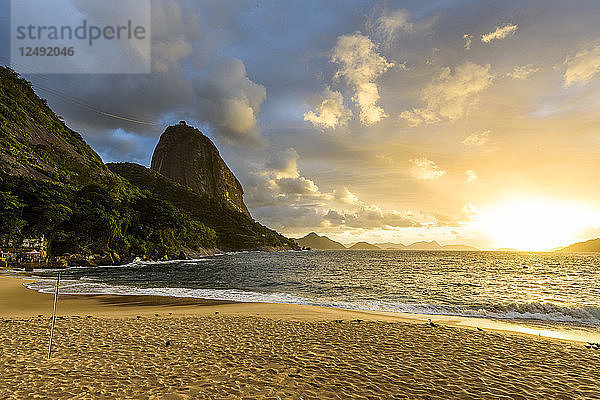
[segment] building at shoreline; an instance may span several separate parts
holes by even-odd
[[[12,263],[20,264],[21,263],[41,263],[47,261],[47,241],[43,235],[38,238],[24,238],[20,244],[9,242],[7,248],[0,248],[0,266],[5,267]]]

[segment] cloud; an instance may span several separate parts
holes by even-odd
[[[564,73],[565,86],[569,86],[578,82],[589,82],[600,70],[600,45],[596,45],[595,47],[578,52],[575,56],[567,57],[564,63],[567,67]]]
[[[494,40],[498,40],[503,39],[514,34],[519,27],[515,24],[508,24],[503,26],[499,26],[493,31],[488,33],[481,36],[481,41],[484,43],[489,43]]]
[[[375,158],[384,164],[389,165],[394,165],[395,163],[395,161],[393,157],[387,154],[375,154]]]
[[[446,171],[441,169],[432,161],[426,158],[422,157],[420,158],[412,159],[409,161],[411,165],[410,171],[413,176],[417,179],[422,180],[431,180],[439,178],[446,174]]]
[[[285,207],[306,206],[321,206],[330,196],[320,192],[319,187],[310,179],[303,176],[278,178],[272,174],[261,171],[252,171],[250,176],[244,178],[245,201],[249,208],[256,209],[269,206]]]
[[[280,232],[289,231],[292,229],[300,229],[304,230],[308,227],[318,227],[322,225],[323,221],[323,215],[317,208],[301,206],[265,206],[252,211],[253,216],[267,226]]]
[[[152,0],[152,39],[162,41],[183,37],[193,41],[201,40],[204,36],[201,26],[199,16],[196,10],[191,10],[188,8],[183,9],[177,1],[173,0]],[[101,3],[97,7],[103,7]]]
[[[252,210],[253,216],[269,226],[287,232],[300,227],[315,230],[326,228],[353,229],[384,229],[389,228],[420,227],[421,223],[412,217],[412,213],[393,210],[383,210],[376,205],[362,201],[346,187],[337,187],[328,192],[322,192],[314,181],[303,176],[298,169],[297,163],[299,158],[298,154],[292,147],[272,155],[264,165],[245,168],[243,177],[246,203]]]
[[[409,11],[404,9],[399,9],[389,12],[383,11],[380,16],[374,19],[370,18],[367,22],[366,26],[371,36],[376,38],[380,42],[389,47],[401,32],[410,33],[415,32],[415,24],[409,21],[410,17]]]
[[[489,134],[492,132],[489,130],[488,130],[478,133],[474,133],[465,138],[462,143],[467,146],[481,146],[485,144],[489,139]]]
[[[479,215],[480,213],[479,209],[471,202],[469,202],[464,205],[462,209],[462,213],[469,218],[475,216]]]
[[[235,58],[226,58],[214,63],[208,70],[205,77],[195,83],[195,91],[197,102],[197,113],[200,120],[209,122],[224,139],[230,143],[241,144],[257,144],[261,142],[259,132],[257,128],[257,118],[261,105],[266,99],[266,91],[265,87],[252,81],[248,78],[245,66],[242,61]]]
[[[527,78],[531,75],[539,71],[540,69],[533,66],[533,64],[527,64],[529,65],[519,66],[515,67],[513,71],[508,73],[507,76],[513,79],[519,80],[523,80]]]
[[[464,47],[466,50],[470,50],[472,42],[473,36],[474,35],[469,34],[465,34],[464,33],[463,38],[465,41]]]
[[[315,111],[309,111],[304,114],[304,120],[310,122],[315,126],[323,130],[328,129],[333,129],[339,126],[344,126],[352,117],[352,112],[343,105],[343,96],[338,91],[333,91],[328,87],[326,87],[321,97],[321,101]]]
[[[152,0],[152,68],[153,72],[165,73],[174,68],[177,69],[182,61],[193,54],[193,42],[201,40],[204,37],[197,14],[188,10],[182,10],[179,4],[173,0]]]
[[[400,114],[400,118],[407,120],[410,126],[417,126],[423,124],[430,124],[438,122],[444,119],[454,122],[464,117],[478,101],[478,94],[491,85],[493,78],[489,71],[490,65],[482,66],[471,62],[467,62],[456,67],[453,74],[451,68],[446,68],[421,91],[421,99],[426,103],[426,107],[420,109],[416,108],[411,111],[405,111]]]
[[[306,195],[319,195],[319,189],[317,185],[311,180],[304,177],[297,177],[293,178],[280,178],[273,181],[274,184],[278,193],[283,196]]]
[[[161,121],[164,116],[185,113],[192,119],[195,96],[191,80],[182,68],[183,64],[191,61],[194,45],[204,38],[196,11],[173,0],[152,0],[152,41],[151,45],[152,61],[152,74],[127,75],[115,74],[96,74],[88,75],[68,74],[39,77],[31,76],[32,82],[37,82],[66,96],[90,105],[107,113],[142,121],[158,123],[154,128],[146,124],[136,124],[100,115],[72,102],[66,103],[51,96],[49,100],[52,106],[57,108],[73,128],[81,131],[86,138],[103,135],[109,130],[122,129],[139,136],[157,136],[163,128]],[[99,18],[106,21],[116,12],[123,12],[123,8],[109,10],[103,2],[73,1],[71,2],[89,21]],[[122,5],[127,8],[127,15],[135,16],[138,11],[131,9],[136,3]]]
[[[295,178],[299,176],[299,173],[297,169],[297,163],[299,156],[294,148],[289,148],[284,151],[274,153],[266,164],[266,168],[272,171],[277,178]]]
[[[269,206],[297,206],[307,204],[320,204],[334,196],[330,194],[322,193],[314,181],[301,175],[298,168],[299,155],[293,147],[274,153],[262,165],[245,165],[241,176],[244,183],[245,195],[245,203],[252,208],[259,208]]]
[[[345,216],[340,213],[334,210],[330,210],[322,217],[332,225],[336,226],[343,225],[345,222]]]
[[[335,210],[330,210],[322,217],[327,221],[330,226],[335,226],[362,229],[387,228],[398,228],[419,227],[423,225],[413,219],[410,214],[403,213],[393,210],[383,210],[377,206],[373,205],[362,205],[359,209],[353,212],[347,212],[343,213]]]
[[[419,126],[423,124],[431,124],[439,122],[441,120],[438,113],[432,110],[426,109],[414,109],[411,111],[404,111],[399,115],[400,119],[406,120],[411,127]]]
[[[359,202],[359,198],[345,187],[337,189],[336,188],[333,192],[333,198],[338,201],[342,203],[349,204],[358,204]]]
[[[168,72],[170,68],[178,66],[181,60],[193,54],[193,46],[183,38],[179,38],[172,41],[153,41],[152,48],[152,70],[155,72],[164,73]]]
[[[109,162],[127,160],[143,164],[149,163],[151,155],[146,149],[150,146],[155,146],[157,141],[152,137],[145,136],[140,136],[122,129],[108,130],[101,134],[90,137],[89,143],[102,158],[104,162]]]
[[[197,122],[206,126],[214,137],[229,144],[256,145],[262,144],[257,118],[266,97],[266,87],[249,79],[244,63],[237,58],[224,58],[215,54],[199,54],[201,49],[210,38],[203,33],[199,23],[201,16],[192,3],[169,0],[153,0],[152,5],[152,56],[153,70],[151,74],[128,75],[113,74],[99,75],[57,75],[40,79],[32,76],[32,80],[107,113],[154,124],[137,124],[105,116],[81,107],[74,102],[65,103],[59,99],[49,99],[74,129],[81,131],[89,141],[95,141],[95,136],[106,135],[109,130],[122,129],[141,138],[158,136],[166,125],[180,119]],[[103,8],[96,2],[81,2],[97,9]],[[151,155],[153,144],[144,149]]]
[[[465,181],[466,183],[470,183],[478,179],[478,175],[477,174],[475,171],[469,169],[465,171]]]
[[[378,87],[375,82],[378,77],[394,65],[376,52],[376,45],[367,37],[356,31],[357,33],[339,36],[331,54],[331,62],[339,64],[340,68],[336,74],[336,78],[343,78],[354,91],[353,101],[358,104],[360,111],[360,121],[365,125],[370,125],[380,121],[387,116],[382,108],[376,104],[380,97]]]
[[[434,221],[428,225],[434,227],[458,227],[463,226],[466,222],[463,218],[451,215],[443,214],[439,213],[435,213],[430,216]]]

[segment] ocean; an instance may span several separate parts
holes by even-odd
[[[600,327],[600,255],[589,253],[577,254],[522,252],[397,251],[313,251],[309,252],[250,252],[232,253],[188,261],[138,262],[118,267],[72,268],[64,270],[60,292],[64,294],[113,294],[158,295],[229,300],[245,302],[267,302],[317,305],[350,309],[483,318],[580,327],[597,331]],[[36,282],[27,285],[30,289],[52,293],[56,270],[35,271]]]

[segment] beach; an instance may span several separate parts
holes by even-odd
[[[0,277],[0,311],[1,373],[0,398],[165,399],[254,399],[271,398],[312,399],[358,398],[389,399],[507,398],[514,399],[577,399],[600,398],[600,383],[596,378],[600,365],[600,352],[587,349],[580,343],[443,325],[432,327],[421,322],[370,313],[280,304],[248,304],[191,299],[143,298],[139,296],[61,296],[59,300],[52,360],[47,360],[52,295],[39,293],[23,288],[21,279]]]

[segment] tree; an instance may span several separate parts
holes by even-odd
[[[26,221],[22,218],[22,211],[26,204],[18,197],[8,192],[0,191],[0,205],[2,212],[0,216],[0,237],[4,245],[5,246],[9,245],[9,241],[14,243],[22,241],[22,230],[27,225]]]

